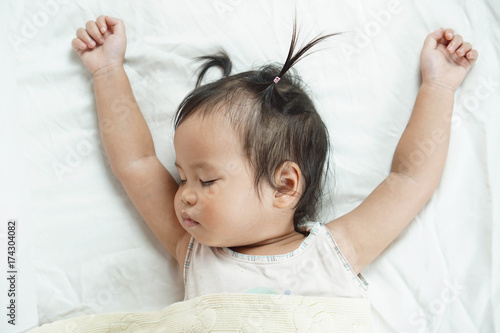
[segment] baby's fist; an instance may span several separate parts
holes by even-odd
[[[454,90],[459,86],[477,59],[478,57],[478,52],[472,48],[471,44],[463,41],[463,38],[459,35],[455,34],[453,30],[440,28],[436,31],[428,35],[424,43],[421,56],[421,67],[423,83],[435,83],[446,86]]]
[[[125,27],[123,21],[119,19],[106,16],[99,16],[96,20],[87,22],[86,27],[77,29],[77,37],[72,40],[72,44],[73,48],[89,71],[94,75],[98,74],[103,71],[109,70],[113,68],[122,66],[126,47],[126,42]]]

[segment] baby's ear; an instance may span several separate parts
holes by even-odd
[[[275,182],[278,186],[279,190],[275,192],[273,202],[273,206],[277,208],[286,208],[292,206],[294,207],[300,196],[300,192],[302,187],[302,175],[299,167],[295,162],[288,161],[283,163],[276,173],[275,177]]]

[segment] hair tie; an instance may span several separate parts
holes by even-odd
[[[278,76],[276,76],[273,81],[276,85],[280,80],[280,77]]]

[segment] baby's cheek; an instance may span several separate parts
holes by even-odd
[[[215,215],[220,214],[220,206],[226,206],[230,205],[230,197],[227,196],[226,193],[215,186],[213,186],[209,189],[206,189],[203,194],[198,197],[197,208],[201,210],[206,214]]]
[[[181,203],[179,191],[177,191],[174,198],[174,210],[176,215],[180,220],[181,212]]]
[[[204,200],[211,200],[218,196],[221,192],[221,184],[218,184],[216,183],[208,187],[203,191],[202,196]]]

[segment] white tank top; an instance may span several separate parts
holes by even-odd
[[[184,266],[185,300],[209,294],[228,293],[247,293],[293,295],[324,297],[366,297],[367,284],[361,275],[356,275],[338,247],[329,230],[322,223],[315,223],[310,230],[310,233],[296,250],[286,254],[265,256],[240,254],[228,248],[207,247],[199,243],[192,237],[189,244]]]

